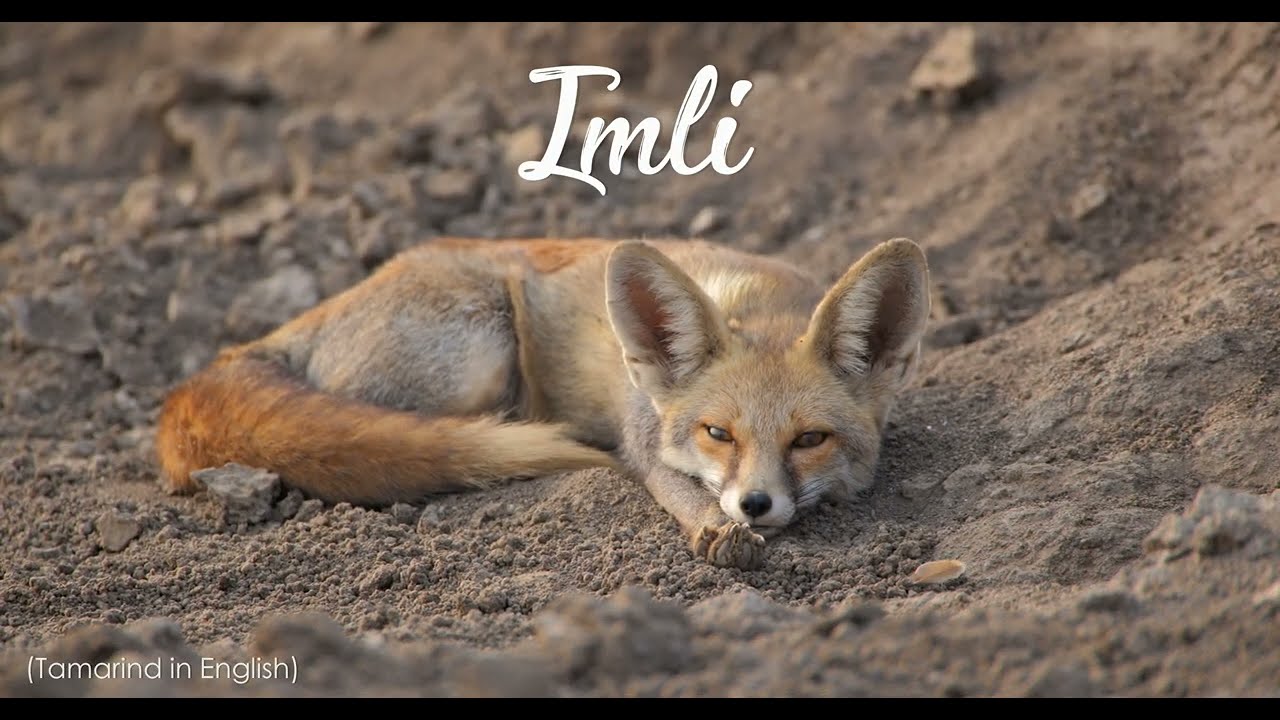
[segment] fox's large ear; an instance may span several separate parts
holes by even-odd
[[[637,241],[628,241],[616,245],[607,259],[607,308],[614,332],[621,345],[632,383],[656,399],[704,367],[722,349],[726,332],[721,315],[701,288],[668,258],[654,248]]]
[[[903,237],[880,244],[855,263],[828,292],[813,314],[805,340],[817,355],[832,366],[837,373],[852,380],[866,379],[893,371],[886,379],[896,381],[903,379],[914,366],[930,312],[929,271],[924,253],[916,243]]]

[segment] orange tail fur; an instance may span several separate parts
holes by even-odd
[[[503,422],[496,418],[433,418],[357,402],[321,392],[292,377],[270,361],[229,354],[176,388],[166,400],[158,423],[157,449],[166,485],[174,492],[189,492],[197,488],[190,472],[231,462],[276,472],[285,484],[324,501],[372,505],[420,499],[427,494],[483,487],[498,481],[615,464],[609,454],[573,441],[558,424]]]

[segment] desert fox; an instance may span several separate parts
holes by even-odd
[[[643,483],[657,502],[679,523],[694,554],[717,565],[755,568],[764,560],[764,540],[826,494],[844,495],[870,486],[886,419],[897,393],[916,366],[930,307],[929,274],[924,252],[910,239],[892,239],[872,249],[829,288],[780,259],[748,254],[705,241],[493,240],[443,238],[403,251],[357,285],[320,303],[261,339],[222,351],[210,365],[171,391],[161,412],[156,443],[165,483],[174,493],[195,490],[191,471],[232,462],[276,471],[286,484],[328,502],[375,505],[588,467],[611,467]]]

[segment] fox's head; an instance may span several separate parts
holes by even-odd
[[[895,395],[916,367],[930,308],[928,267],[922,250],[911,240],[897,239],[880,244],[856,263],[826,293],[758,290],[782,303],[734,302],[728,315],[701,286],[658,250],[636,241],[617,245],[608,259],[607,307],[632,383],[651,399],[660,423],[659,453],[662,463],[696,478],[720,498],[720,507],[732,519],[759,527],[785,527],[798,512],[831,492],[840,496],[870,487],[885,423]]]

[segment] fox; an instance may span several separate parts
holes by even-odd
[[[882,241],[857,260],[829,288],[798,264],[703,239],[487,238],[440,237],[403,250],[348,288],[321,301],[258,339],[221,349],[207,365],[171,389],[164,399],[155,430],[161,482],[175,495],[197,492],[193,471],[232,462],[277,473],[283,484],[322,501],[376,507],[601,466],[639,483],[677,525],[693,555],[718,567],[752,570],[764,565],[765,544],[823,498],[846,499],[872,486],[888,415],[918,367],[930,311],[929,268],[923,249],[907,237]]]

